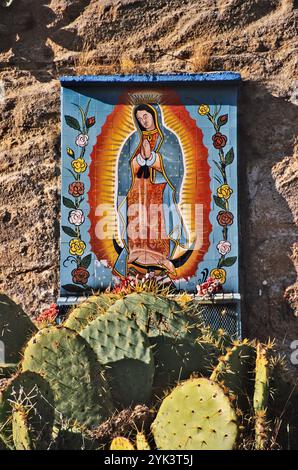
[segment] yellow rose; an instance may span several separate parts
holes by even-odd
[[[81,173],[85,171],[87,167],[87,165],[83,158],[79,158],[74,160],[73,159],[72,164],[71,162],[73,168],[76,173]]]
[[[217,193],[218,197],[226,199],[226,200],[230,198],[230,197],[233,192],[233,191],[229,185],[228,184],[224,184],[218,188],[217,189]]]
[[[209,113],[210,111],[210,110],[209,106],[205,104],[201,104],[198,109],[198,113],[203,116]]]
[[[220,268],[214,268],[210,273],[210,277],[211,277],[218,280],[221,284],[224,284],[226,280],[226,272],[224,269]]]
[[[86,246],[86,245],[82,240],[78,239],[71,239],[69,243],[70,247],[69,251],[71,255],[73,255],[82,256],[85,250]]]

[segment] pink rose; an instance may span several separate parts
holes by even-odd
[[[84,222],[85,218],[82,210],[78,209],[74,210],[71,210],[69,213],[68,219],[69,223],[76,225],[74,226],[79,226]]]
[[[231,243],[229,241],[223,240],[217,244],[217,248],[219,252],[221,255],[225,255],[231,251]]]
[[[76,138],[76,145],[80,147],[84,147],[87,146],[89,138],[90,137],[86,134],[79,134]]]

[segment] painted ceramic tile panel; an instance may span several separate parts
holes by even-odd
[[[142,87],[91,87],[63,88],[62,109],[62,211],[61,234],[61,293],[65,295],[80,294],[93,289],[105,289],[122,277],[139,276],[152,272],[160,279],[170,281],[179,289],[192,291],[209,276],[219,279],[226,292],[238,292],[237,162],[236,121],[236,90],[230,86],[187,86],[155,87],[147,85]]]

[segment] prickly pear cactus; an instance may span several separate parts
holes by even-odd
[[[6,295],[0,294],[0,363],[18,363],[21,359],[21,352],[27,341],[37,330],[37,329],[30,319],[24,312],[21,307],[14,302]]]
[[[161,335],[167,335],[173,337],[184,337],[187,326],[187,323],[184,317],[177,314],[183,310],[175,301],[156,295],[144,292],[130,294],[123,298],[118,300],[109,308],[108,312],[112,312],[122,316],[126,316],[129,318],[134,319],[140,329],[150,337],[155,337]]]
[[[154,363],[152,351],[146,334],[139,329],[136,323],[125,316],[111,312],[99,317],[89,324],[81,333],[82,337],[88,342],[96,354],[99,362],[107,367],[107,377],[114,399],[123,406],[128,406],[147,402],[151,395],[154,372]]]
[[[27,425],[30,433],[30,440],[31,444],[34,449],[43,450],[47,448],[51,440],[51,434],[54,421],[54,404],[53,393],[48,383],[38,374],[27,371],[16,376],[9,381],[7,387],[0,392],[0,429],[2,426],[2,432],[8,442],[10,442],[10,437],[12,433],[12,423],[11,416],[14,410],[22,409],[25,412]]]
[[[228,396],[226,396],[220,385],[206,378],[197,378],[195,379],[190,379],[178,385],[163,401],[161,405],[156,418],[152,425],[152,431],[158,449],[163,450],[230,450],[234,448],[236,442],[238,430],[235,411]]]
[[[137,432],[136,439],[136,449],[139,450],[150,450],[150,446],[144,433],[142,432]]]
[[[257,345],[257,352],[255,372],[255,388],[253,400],[253,404],[255,413],[255,445],[257,450],[264,450],[268,436],[268,427],[266,421],[266,414],[269,392],[269,365],[266,347],[259,342]]]
[[[103,371],[88,343],[75,332],[64,327],[49,327],[41,330],[30,340],[24,352],[24,358],[22,364],[23,371],[28,370],[39,374],[48,381],[54,394],[55,408],[61,416],[71,421],[76,422],[87,427],[92,427],[98,425],[108,417],[112,408],[108,387],[103,375]]]
[[[230,335],[223,329],[221,328],[216,330],[210,329],[212,328],[208,326],[206,327],[205,328],[206,334],[209,334],[212,339],[213,337],[213,341],[216,345],[222,352],[224,354],[228,348],[232,348],[234,342]]]
[[[178,379],[188,378],[192,372],[205,373],[211,369],[211,365],[215,360],[218,350],[213,343],[205,341],[197,341],[201,336],[201,330],[197,324],[196,317],[190,317],[188,310],[184,312],[183,308],[174,301],[158,295],[143,292],[130,294],[114,303],[108,310],[107,313],[113,313],[123,317],[127,317],[133,319],[141,330],[148,336],[150,343],[153,347],[156,370],[155,378],[158,390],[161,384],[172,383]]]
[[[238,406],[244,411],[248,410],[250,405],[253,393],[253,378],[256,354],[255,346],[246,339],[242,341],[235,341],[233,347],[228,349],[225,355],[220,357],[217,365],[214,369],[210,377],[211,380],[223,383],[223,385],[229,389],[229,393],[236,397]]]
[[[127,438],[123,437],[115,437],[112,442],[110,446],[110,450],[119,451],[126,451],[135,450],[135,449],[132,443]]]
[[[73,309],[68,316],[64,323],[64,326],[78,332],[80,332],[90,323],[100,315],[104,313],[119,297],[118,295],[114,294],[99,294],[101,295],[91,296]]]
[[[55,439],[51,446],[51,450],[95,450],[99,447],[95,439],[91,439],[87,436],[79,429],[74,428],[70,429],[60,429],[55,430],[56,435]]]
[[[13,410],[12,419],[13,440],[16,450],[33,450],[32,446],[27,418],[27,414],[25,408],[21,406],[19,406]]]

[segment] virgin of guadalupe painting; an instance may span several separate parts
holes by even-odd
[[[106,118],[100,130],[91,154],[91,160],[89,172],[90,186],[88,194],[90,229],[90,245],[98,261],[104,263],[113,274],[121,277],[141,275],[151,272],[158,276],[176,281],[194,276],[210,244],[211,223],[209,218],[211,203],[210,176],[210,167],[208,163],[208,151],[203,142],[203,133],[187,106],[182,104],[176,92],[162,89],[157,92],[148,90],[137,89],[125,91]]]
[[[120,153],[118,163],[117,208],[119,219],[120,237],[123,244],[123,248],[114,266],[114,271],[121,276],[127,275],[130,269],[160,270],[174,277],[176,270],[173,261],[178,248],[180,252],[189,248],[187,228],[179,208],[180,194],[183,182],[184,168],[184,161],[182,149],[177,136],[163,124],[162,110],[158,104],[140,104],[133,107],[133,118],[135,129],[125,142]]]

